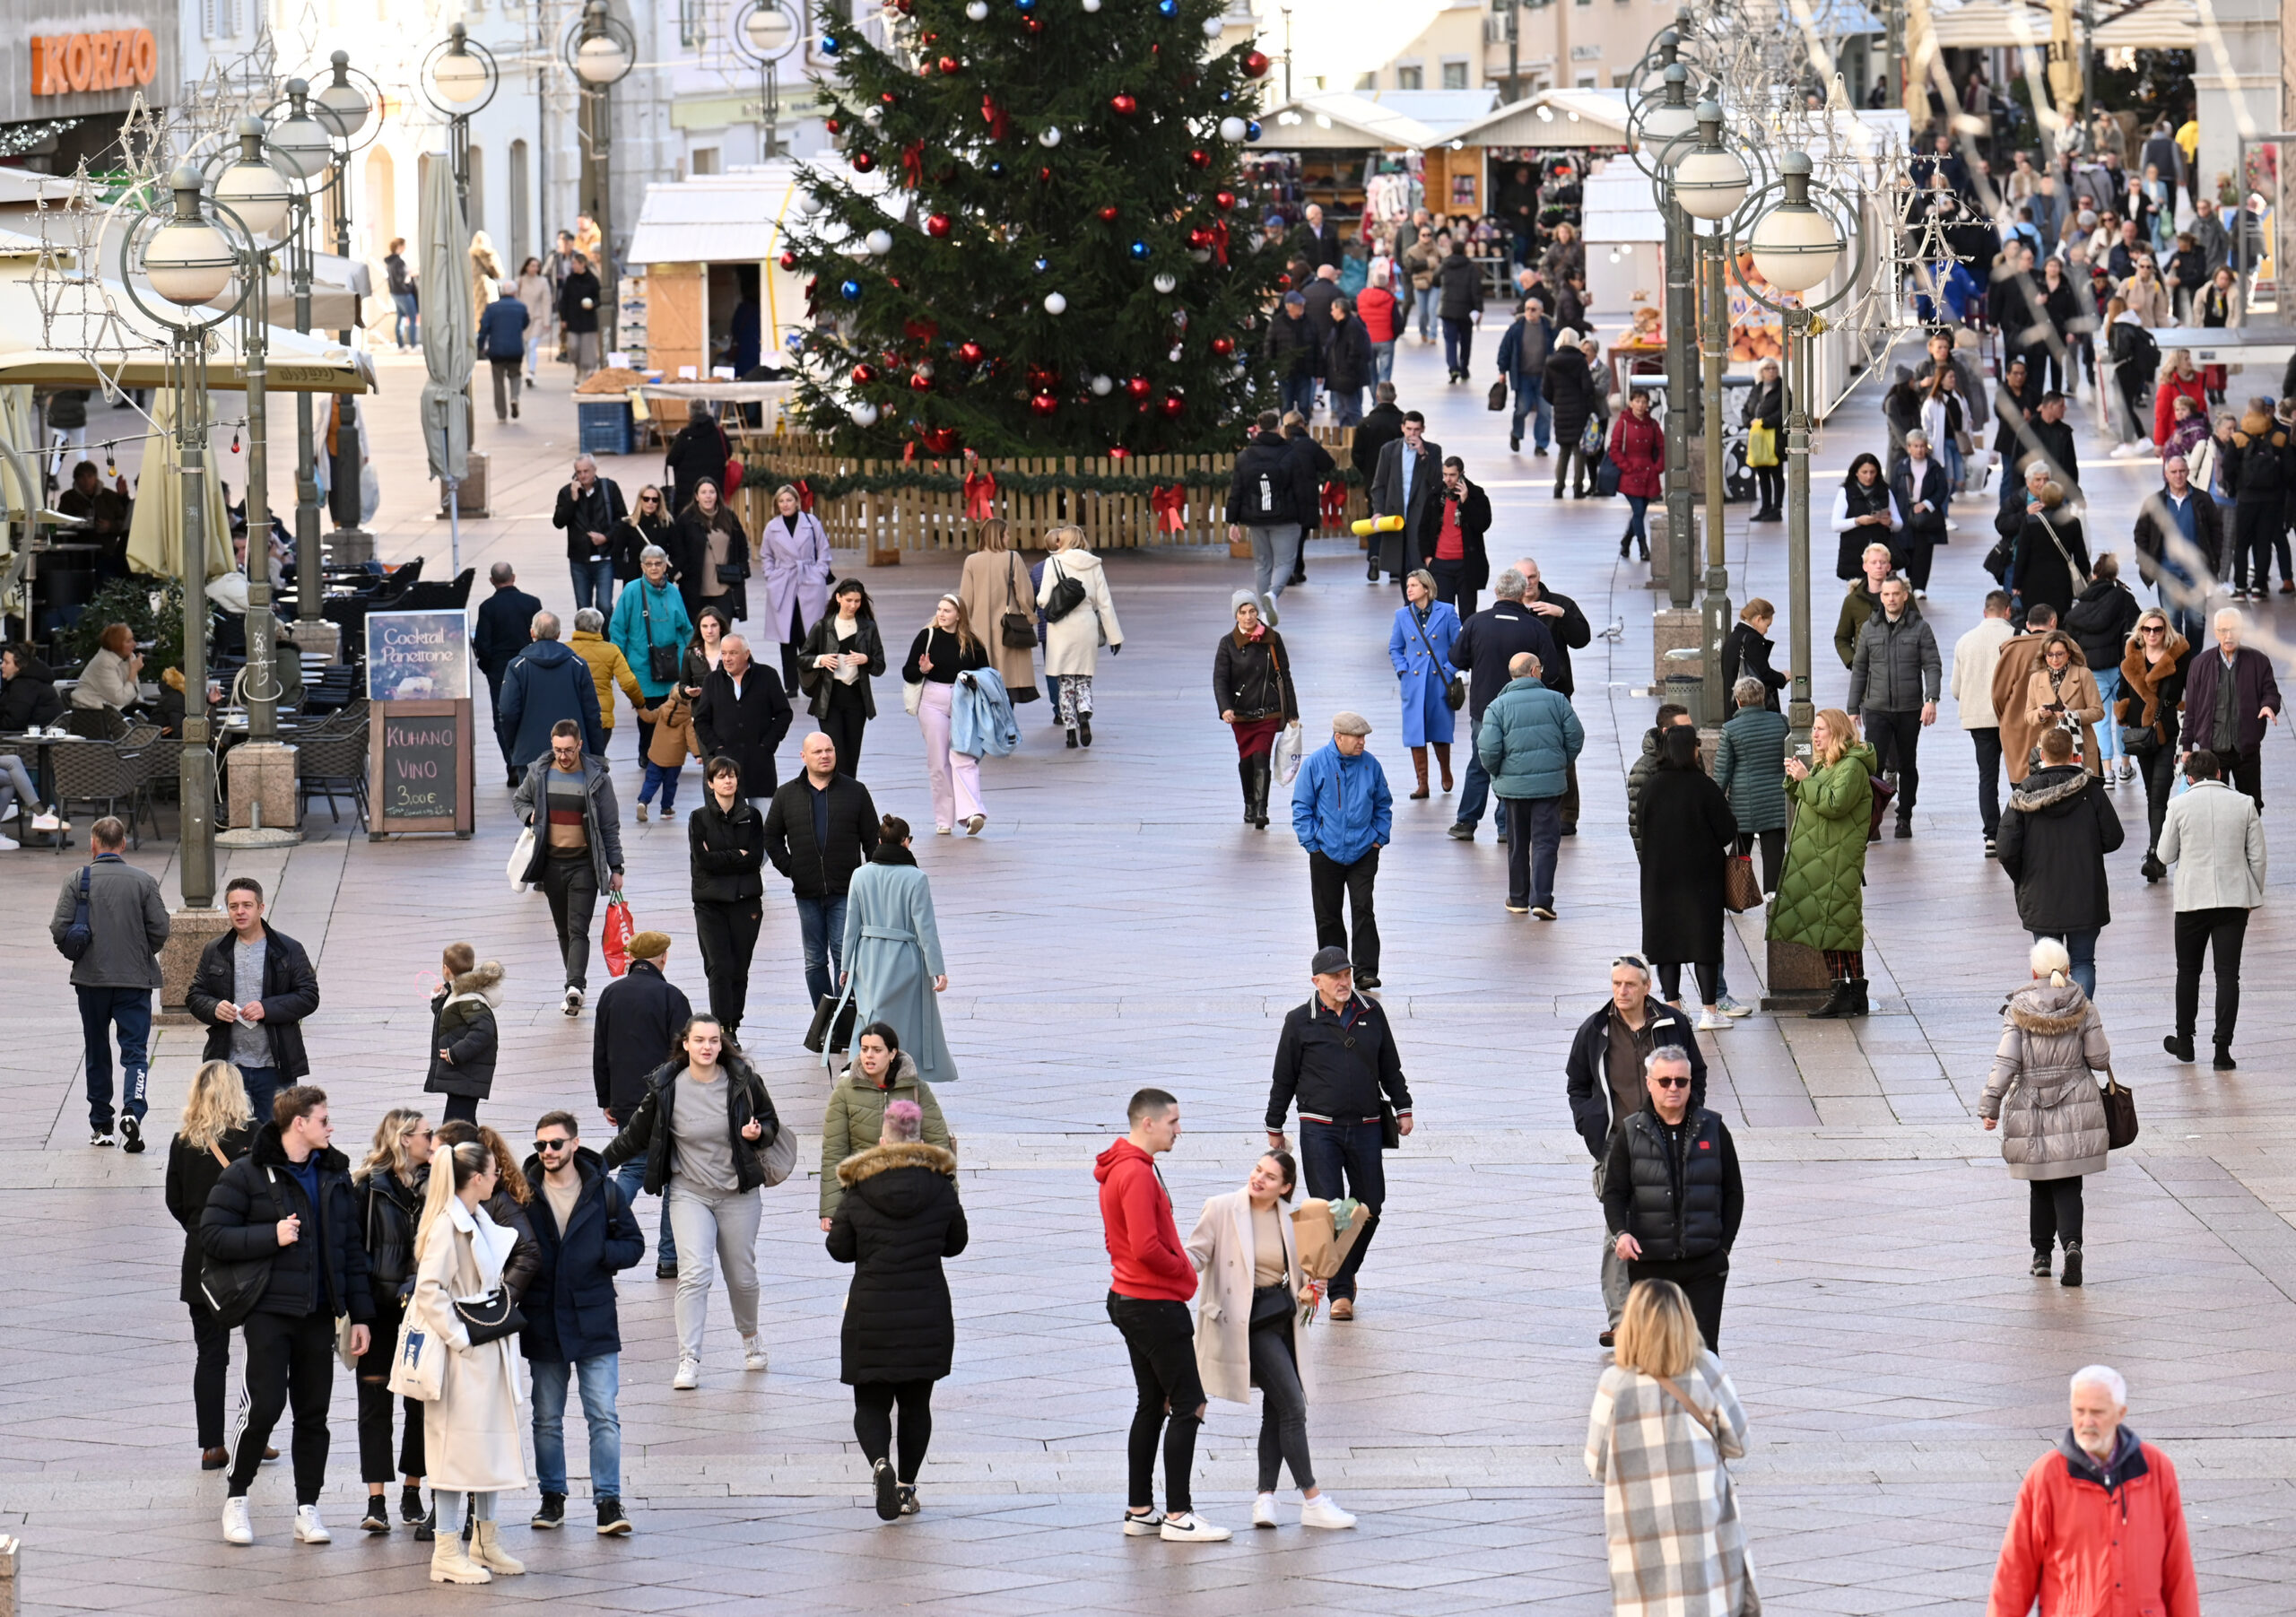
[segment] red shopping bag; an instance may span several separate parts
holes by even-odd
[[[609,898],[601,935],[601,951],[612,976],[619,978],[624,975],[628,964],[627,945],[638,932],[627,900],[616,893]]]

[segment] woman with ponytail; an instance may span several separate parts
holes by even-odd
[[[918,1078],[927,1085],[954,1081],[958,1074],[945,1040],[934,996],[946,989],[948,981],[928,882],[909,848],[910,829],[903,819],[887,814],[881,819],[879,844],[851,880],[846,902],[842,959],[844,992],[853,1001],[857,1028],[882,1021],[896,1031],[898,1047],[914,1058]]]
[[[2063,942],[2043,937],[2030,951],[2031,982],[2010,995],[1996,1060],[1978,1108],[1986,1130],[2001,1130],[2003,1155],[2013,1177],[2030,1183],[2029,1222],[2034,1278],[2050,1275],[2054,1246],[2063,1243],[2062,1286],[2083,1285],[2083,1178],[2108,1167],[2109,1124],[2095,1073],[2109,1073],[2110,1049],[2097,1011],[2071,975],[2071,959]]]
[[[483,1143],[472,1141],[439,1147],[434,1155],[415,1239],[417,1268],[409,1317],[447,1345],[439,1395],[423,1405],[424,1449],[438,1525],[430,1572],[431,1582],[482,1584],[526,1570],[500,1544],[495,1510],[498,1495],[526,1486],[518,1406],[523,1395],[515,1332],[476,1343],[457,1300],[488,1311],[474,1300],[502,1299],[502,1271],[517,1238],[490,1219],[483,1204],[498,1187],[495,1157]],[[474,1523],[472,1543],[466,1550],[461,1534],[465,1492]]]

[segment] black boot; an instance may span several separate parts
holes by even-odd
[[[2031,1274],[2037,1278],[2050,1278],[2053,1273],[2052,1263],[2053,1252],[2050,1247],[2039,1247],[2034,1249]]]
[[[1254,800],[1257,827],[1265,830],[1269,824],[1269,799],[1272,787],[1273,769],[1272,752],[1262,752],[1256,757],[1257,770]]]
[[[1852,978],[1849,982],[1852,996],[1852,1005],[1844,1014],[1848,1017],[1864,1017],[1870,1014],[1867,978]]]
[[[1253,754],[1239,759],[1239,769],[1243,804],[1243,822],[1248,826],[1256,824],[1257,806],[1257,760],[1262,755]]]
[[[2064,1247],[2064,1260],[2060,1283],[2064,1287],[2077,1288],[2083,1286],[2083,1249],[2080,1241],[2067,1241]]]
[[[1825,1004],[1807,1013],[1807,1019],[1840,1019],[1852,1014],[1850,1007],[1856,1004],[1856,995],[1848,979],[1838,979],[1831,984],[1831,991]]]
[[[2189,1064],[2195,1060],[2194,1040],[2189,1034],[2173,1033],[2164,1037],[2162,1041],[2163,1050],[2179,1063]]]

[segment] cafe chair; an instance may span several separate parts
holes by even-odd
[[[370,823],[367,774],[370,736],[365,722],[352,728],[321,727],[303,734],[297,741],[297,774],[300,813],[307,813],[312,796],[321,795],[328,802],[333,823],[340,824],[337,796],[348,795],[354,805],[355,824],[363,830]]]

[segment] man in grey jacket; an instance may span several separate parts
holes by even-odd
[[[93,862],[65,879],[50,923],[51,939],[61,948],[74,924],[84,878],[91,937],[85,952],[72,966],[71,978],[79,1004],[85,1044],[85,1088],[90,1108],[92,1147],[115,1145],[111,1031],[117,1025],[122,1082],[119,1119],[126,1152],[143,1152],[141,1124],[146,1113],[152,992],[162,985],[156,957],[170,935],[170,918],[154,877],[124,860],[128,831],[119,819],[106,815],[91,828]]]
[[[2176,1031],[2163,1039],[2163,1048],[2182,1064],[2194,1061],[2200,969],[2205,952],[2213,950],[2216,989],[2213,1067],[2220,1072],[2236,1069],[2231,1048],[2239,1005],[2239,969],[2249,912],[2263,901],[2267,855],[2260,814],[2252,798],[2222,781],[2220,762],[2210,750],[2197,748],[2183,763],[2189,788],[2169,804],[2158,848],[2160,860],[2175,866]]]
[[[1918,747],[1921,728],[1935,723],[1942,682],[1942,661],[1933,631],[1910,601],[1910,587],[1901,578],[1891,577],[1880,587],[1881,611],[1868,618],[1861,631],[1853,655],[1848,709],[1859,715],[1867,740],[1875,747],[1883,769],[1896,777],[1897,838],[1911,838],[1911,817],[1918,792]]]
[[[589,928],[600,889],[621,892],[624,868],[617,802],[604,761],[585,749],[581,724],[562,718],[549,734],[550,751],[528,767],[513,797],[514,813],[535,831],[534,853],[522,879],[544,888],[557,931],[566,976],[561,1007],[567,1016],[577,1016],[583,1007],[589,956]]]

